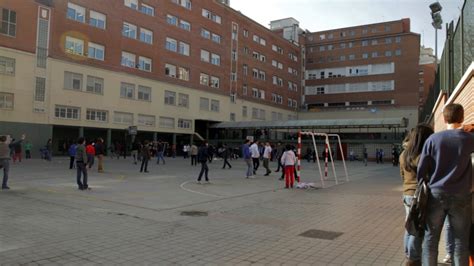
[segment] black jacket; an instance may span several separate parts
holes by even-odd
[[[200,146],[198,152],[197,158],[199,162],[207,162],[209,155],[208,151],[208,147],[206,146]]]

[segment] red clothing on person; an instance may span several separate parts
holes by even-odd
[[[92,145],[90,144],[86,146],[86,153],[88,154],[95,155],[95,147]]]

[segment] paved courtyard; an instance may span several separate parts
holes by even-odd
[[[286,190],[278,179],[279,173],[263,176],[264,170],[260,169],[257,179],[244,179],[244,161],[231,161],[234,168],[223,170],[221,161],[214,161],[210,166],[211,184],[199,185],[195,181],[200,168],[181,158],[167,159],[166,165],[150,163],[150,173],[140,174],[138,166],[132,164],[130,159],[107,159],[105,163],[106,173],[98,174],[96,168],[90,172],[89,183],[92,191],[78,191],[75,182],[75,170],[68,170],[68,158],[54,158],[52,162],[32,160],[13,165],[9,185],[13,189],[0,192],[0,265],[99,265],[171,265],[402,265],[404,261],[402,242],[404,211],[401,201],[401,184],[398,168],[387,163],[382,165],[371,163],[365,168],[361,162],[347,163],[351,182],[322,189]],[[315,182],[320,178],[314,164],[304,162],[303,181]],[[208,216],[184,216],[181,212],[203,212]],[[309,230],[318,230],[313,238],[299,235]],[[342,178],[344,169],[338,163],[336,171]],[[273,161],[272,170],[277,165]]]

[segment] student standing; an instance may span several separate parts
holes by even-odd
[[[260,164],[259,160],[260,156],[259,147],[258,145],[259,143],[260,142],[256,141],[250,146],[251,157],[252,155],[253,167],[253,174],[255,175],[258,168]]]
[[[105,148],[104,143],[102,138],[98,138],[97,142],[95,145],[95,153],[98,159],[98,172],[100,173],[104,172],[103,167],[103,161],[105,153]]]
[[[147,166],[148,168],[148,162],[150,159],[150,152],[149,143],[146,139],[141,150],[142,163],[141,164],[140,172],[143,172],[148,173]]]
[[[88,158],[87,157],[86,149],[85,145],[86,141],[83,137],[80,137],[77,142],[77,145],[75,158],[76,162],[77,174],[76,178],[79,191],[80,190],[89,190],[88,182],[87,163]],[[81,178],[81,174],[82,176],[82,181]]]
[[[137,140],[135,140],[132,144],[131,155],[133,158],[134,163],[136,166],[138,158],[138,153],[140,149],[139,144]]]
[[[283,170],[283,166],[281,164],[280,160],[282,155],[284,151],[284,147],[283,147],[281,142],[278,142],[276,149],[275,156],[275,157],[277,160],[278,166],[276,171],[274,172],[279,172],[280,168],[282,168],[282,172],[284,172]]]
[[[204,173],[206,182],[209,183],[209,180],[208,175],[209,169],[207,163],[209,157],[208,150],[208,145],[207,141],[203,141],[202,145],[199,147],[198,154],[198,160],[201,164],[201,170],[197,180],[198,184],[201,184],[201,179]]]
[[[285,188],[289,188],[289,187],[293,188],[294,184],[295,173],[294,175],[295,169],[296,158],[295,154],[292,149],[291,145],[287,144],[289,145],[286,145],[286,150],[283,154],[281,160],[282,165],[284,165],[285,181]]]
[[[157,146],[157,164],[161,163],[160,162],[160,158],[163,162],[163,164],[165,164],[164,153],[164,143],[160,140],[159,139]]]
[[[191,157],[191,164],[192,166],[197,165],[197,159],[198,151],[198,147],[194,144],[193,144],[190,149],[192,150],[190,151]]]
[[[95,150],[94,143],[90,142],[89,143],[86,147],[87,158],[87,162],[89,169],[91,169],[94,163],[95,155]]]
[[[230,155],[230,152],[226,144],[224,144],[223,147],[223,149],[221,154],[224,161],[224,163],[222,169],[225,169],[226,165],[230,168],[228,169],[232,168],[232,167],[229,162],[228,160]]]
[[[23,134],[21,140],[17,141],[18,142],[11,143],[11,137],[8,135],[4,136],[0,136],[0,165],[3,169],[3,174],[2,189],[5,190],[11,189],[8,187],[8,183],[10,164],[10,158],[11,160],[10,152],[12,145],[19,144],[25,139],[25,134]]]
[[[74,164],[76,152],[77,144],[74,144],[74,143],[69,146],[68,152],[70,159],[69,169],[73,169],[74,168]]]
[[[400,156],[400,173],[403,183],[403,202],[405,207],[406,215],[405,219],[407,218],[417,186],[417,180],[416,176],[420,155],[424,144],[428,137],[433,134],[433,129],[426,125],[418,125],[411,131],[403,143],[404,149]],[[408,260],[407,265],[421,265],[421,251],[422,237],[409,235],[405,230],[404,239],[405,254]]]
[[[48,139],[48,140],[45,147],[46,149],[46,157],[45,159],[49,161],[53,160],[52,159],[52,139]]]
[[[250,145],[250,140],[248,139],[247,138],[242,146],[242,152],[243,158],[245,161],[247,165],[246,179],[247,178],[253,178],[252,160],[250,148],[249,143]]]
[[[15,163],[17,159],[20,163],[22,160],[22,143],[20,142],[16,142],[11,144],[11,148],[13,152],[13,162]]]
[[[471,222],[471,200],[472,170],[471,155],[474,151],[474,139],[471,133],[464,132],[461,128],[464,120],[464,108],[458,104],[449,104],[444,107],[443,114],[444,121],[447,125],[447,130],[436,133],[430,136],[423,147],[418,168],[417,179],[428,179],[428,185],[430,189],[427,205],[425,236],[423,242],[423,250],[422,261],[423,265],[437,265],[439,237],[446,217],[448,218],[455,241],[455,245],[453,261],[454,265],[469,265],[469,241]]]
[[[271,158],[272,150],[272,149],[269,142],[266,142],[265,145],[265,147],[263,155],[263,163],[265,170],[266,168],[266,172],[265,176],[268,176],[271,172],[271,171],[269,167],[269,162]]]
[[[31,142],[27,141],[26,142],[24,146],[25,150],[25,155],[26,157],[24,158],[28,159],[31,159],[31,154],[32,146]]]

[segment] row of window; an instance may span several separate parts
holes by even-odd
[[[335,36],[339,35],[340,39],[349,36],[355,36],[358,30],[357,29],[353,29],[348,32],[346,31],[342,31],[338,33],[333,32],[320,34],[318,39],[322,41],[327,39],[332,40]],[[363,35],[368,34],[369,30],[369,27],[363,27],[361,33]],[[384,27],[384,31],[386,32],[390,32],[391,30],[391,25],[385,25]],[[378,28],[374,27],[370,29],[371,33],[378,33]],[[312,41],[314,40],[313,36],[308,36],[309,40]]]
[[[373,101],[366,101],[346,102],[342,102],[322,103],[315,103],[309,104],[309,108],[316,107],[345,107],[343,108],[352,107],[361,107],[363,110],[365,106],[382,105],[391,105],[395,104],[395,100],[375,100]],[[358,109],[360,108],[356,108],[356,110]]]
[[[395,62],[388,62],[390,63],[376,64],[362,65],[346,67],[331,68],[319,69],[315,69],[307,70],[306,74],[306,79],[321,79],[332,78],[347,77],[373,75],[387,74],[391,74],[395,72]]]
[[[151,6],[143,3],[139,3],[141,4],[139,6],[138,0],[124,0],[124,5],[130,8],[141,12],[145,14],[150,16],[154,16],[155,12],[154,11],[154,7]]]
[[[135,25],[127,22],[123,22],[122,35],[129,38],[133,39],[137,39],[138,27]],[[152,44],[153,44],[153,31],[140,27],[139,32],[140,32],[139,36],[139,40],[145,43]]]
[[[202,28],[201,31],[201,37],[206,38],[204,39],[209,39],[216,43],[221,43],[221,36],[208,30],[204,28]]]
[[[166,20],[168,24],[173,25],[187,31],[191,31],[191,24],[188,22],[175,16],[168,14]]]
[[[167,37],[166,39],[165,48],[169,51],[176,52],[182,55],[189,56],[190,54],[190,45],[184,42],[175,40],[175,39]]]
[[[279,104],[283,104],[283,97],[280,95],[273,93],[272,94],[272,102]]]
[[[88,52],[86,53],[84,52],[85,48],[83,40],[68,36],[66,36],[65,41],[65,52],[68,53],[80,56],[86,56],[92,59],[100,60],[103,61],[105,57],[105,47],[102,45],[96,43],[90,42],[87,43],[87,48]]]
[[[139,70],[150,72],[152,71],[152,60],[153,59],[142,56],[138,56],[138,63],[137,65],[136,60],[137,56],[135,54],[127,52],[122,51],[121,65],[125,67],[134,68],[141,69]]]
[[[209,19],[210,20],[215,22],[219,24],[221,24],[221,17],[218,15],[208,10],[204,9],[202,9],[202,16]]]
[[[177,66],[172,64],[167,64],[169,63],[165,64],[165,75],[172,78],[175,78],[186,81],[189,81],[190,77],[190,70],[187,68],[181,66]]]
[[[73,120],[81,120],[81,108],[77,107],[60,105],[55,105],[55,118]],[[105,110],[93,109],[86,108],[86,120],[89,121],[107,123],[109,120],[109,111]],[[134,125],[134,113],[113,111],[113,123],[129,125]],[[156,116],[153,115],[137,114],[137,125],[151,127],[156,127]],[[159,116],[159,127],[166,128],[175,128],[175,118],[169,117],[165,117]],[[192,129],[193,120],[184,119],[178,119],[177,128],[186,129]],[[0,93],[0,107],[2,97]]]
[[[369,57],[372,58],[389,57],[396,56],[400,56],[403,54],[402,53],[401,49],[398,49],[394,51],[389,50],[384,52],[381,52],[375,51],[371,53],[364,53],[360,54],[360,58],[355,54],[335,56],[320,57],[316,59],[311,58],[307,59],[307,63],[311,64],[312,63],[335,62],[340,62],[348,60],[369,59]]]
[[[326,51],[330,51],[336,49],[341,49],[350,48],[354,47],[355,43],[353,42],[349,42],[347,43],[340,43],[338,46],[333,44],[319,46],[318,51],[321,52]],[[383,43],[388,44],[392,44],[392,37],[388,37],[380,40],[378,39],[374,39],[370,40],[370,44],[373,45],[378,45]],[[369,46],[369,40],[362,40],[360,45],[364,47]],[[400,43],[401,42],[401,38],[402,37],[398,36],[394,38],[396,43]],[[312,47],[308,50],[310,50],[310,52],[314,52],[316,48]]]
[[[68,3],[66,17],[70,19],[78,22],[85,23],[88,21],[88,24],[94,27],[96,27],[102,29],[106,29],[106,15],[99,12],[93,10],[89,10],[89,13],[88,20],[86,20],[86,8],[83,7],[72,3]]]
[[[387,81],[367,82],[355,83],[333,84],[328,85],[308,86],[305,89],[305,95],[335,94],[344,93],[351,93],[370,92],[389,91],[393,91],[395,88],[395,80],[389,80]]]

